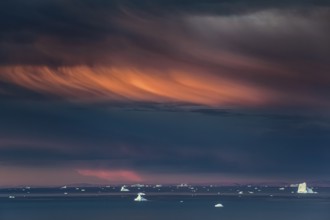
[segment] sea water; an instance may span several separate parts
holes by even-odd
[[[64,190],[69,192],[65,196],[63,190],[53,189],[31,189],[28,194],[25,189],[24,193],[18,189],[12,189],[0,190],[0,220],[125,220],[129,219],[140,220],[153,219],[166,220],[170,219],[197,220],[219,219],[230,220],[330,220],[330,196],[329,189],[320,189],[319,194],[311,195],[300,195],[295,193],[289,188],[283,192],[275,188],[265,188],[261,191],[254,190],[254,194],[249,194],[247,188],[241,189],[220,187],[216,188],[195,187],[193,192],[189,189],[173,188],[162,189],[134,189],[127,193],[119,193],[116,188],[107,189],[103,188],[87,188],[85,194],[75,192],[75,188]],[[147,202],[134,202],[135,191],[146,191]],[[222,203],[224,207],[218,209],[213,206],[218,203]],[[240,195],[236,194],[238,190],[243,190],[244,194]],[[10,194],[15,194],[15,199],[7,198]]]

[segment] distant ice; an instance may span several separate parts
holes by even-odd
[[[145,187],[145,185],[141,184],[135,184],[131,185],[131,187],[135,187],[140,188]]]

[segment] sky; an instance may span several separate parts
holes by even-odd
[[[60,0],[1,0],[0,5],[0,186],[34,185],[45,186],[86,183],[95,184],[149,183],[162,184],[190,183],[197,184],[295,183],[305,181],[321,185],[330,185],[330,2],[325,0],[279,0],[275,1],[243,0]]]

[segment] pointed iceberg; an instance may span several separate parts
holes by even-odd
[[[136,199],[135,197],[134,201],[142,202],[140,201],[146,201],[148,200],[143,197],[141,196],[146,194],[142,193],[138,193]]]
[[[220,203],[219,203],[214,206],[217,208],[219,208],[224,206]]]
[[[128,189],[127,189],[125,185],[123,186],[122,186],[120,191],[123,192],[128,192],[130,190]]]

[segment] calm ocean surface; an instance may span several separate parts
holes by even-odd
[[[208,191],[203,188],[192,194],[190,191],[165,189],[157,190],[144,190],[149,201],[145,202],[134,202],[134,192],[126,193],[115,193],[116,189],[111,190],[103,189],[103,191],[95,189],[86,189],[86,194],[74,193],[74,189],[67,189],[69,195],[63,195],[62,191],[51,189],[36,189],[22,192],[17,189],[13,190],[4,189],[0,190],[0,220],[89,220],[154,219],[200,219],[205,220],[212,219],[237,220],[330,220],[330,198],[328,189],[323,189],[316,195],[302,195],[292,194],[290,189],[281,192],[276,189],[266,189],[258,194],[257,191],[252,194],[246,193],[240,196],[236,193],[237,189],[222,188],[212,189]],[[215,203],[222,203],[224,208],[214,208]],[[9,199],[8,196],[15,194],[15,199]],[[216,191],[221,191],[220,195],[215,194]]]

